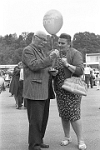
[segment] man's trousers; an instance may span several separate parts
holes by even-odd
[[[34,149],[35,146],[40,146],[40,145],[43,141],[43,139],[45,132],[47,124],[49,112],[49,106],[50,102],[49,98],[48,100],[33,100],[27,99],[27,111],[29,123],[29,140],[28,138],[29,146],[29,150]]]

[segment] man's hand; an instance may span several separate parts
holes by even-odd
[[[55,49],[55,52],[58,58],[59,55],[59,50]]]
[[[53,76],[56,76],[58,74],[58,70],[54,69],[54,71],[52,68],[50,71],[49,69],[49,73]]]
[[[56,48],[55,50],[51,52],[49,56],[50,56],[51,59],[57,58],[59,56],[59,52]]]

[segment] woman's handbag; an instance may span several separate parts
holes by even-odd
[[[86,84],[81,77],[75,77],[73,76],[70,78],[65,79],[64,84],[63,82],[62,88],[68,91],[73,93],[78,94],[85,96],[87,95],[87,85]]]

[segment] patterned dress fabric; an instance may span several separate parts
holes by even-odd
[[[58,109],[60,118],[61,117],[65,120],[75,121],[80,119],[80,110],[81,96],[77,94],[74,94],[63,89],[62,90],[62,85],[65,79],[65,75],[63,66],[61,62],[61,59],[59,59],[57,63],[58,65],[54,68],[58,70],[58,73],[54,80],[54,86],[56,94]]]

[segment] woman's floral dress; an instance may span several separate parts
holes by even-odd
[[[77,94],[74,94],[63,89],[62,90],[62,85],[65,79],[64,69],[62,63],[61,64],[61,59],[59,59],[58,64],[58,65],[54,68],[58,70],[58,73],[54,79],[54,87],[56,95],[58,108],[59,114],[59,116],[66,120],[75,121],[80,119],[80,110],[81,96]]]

